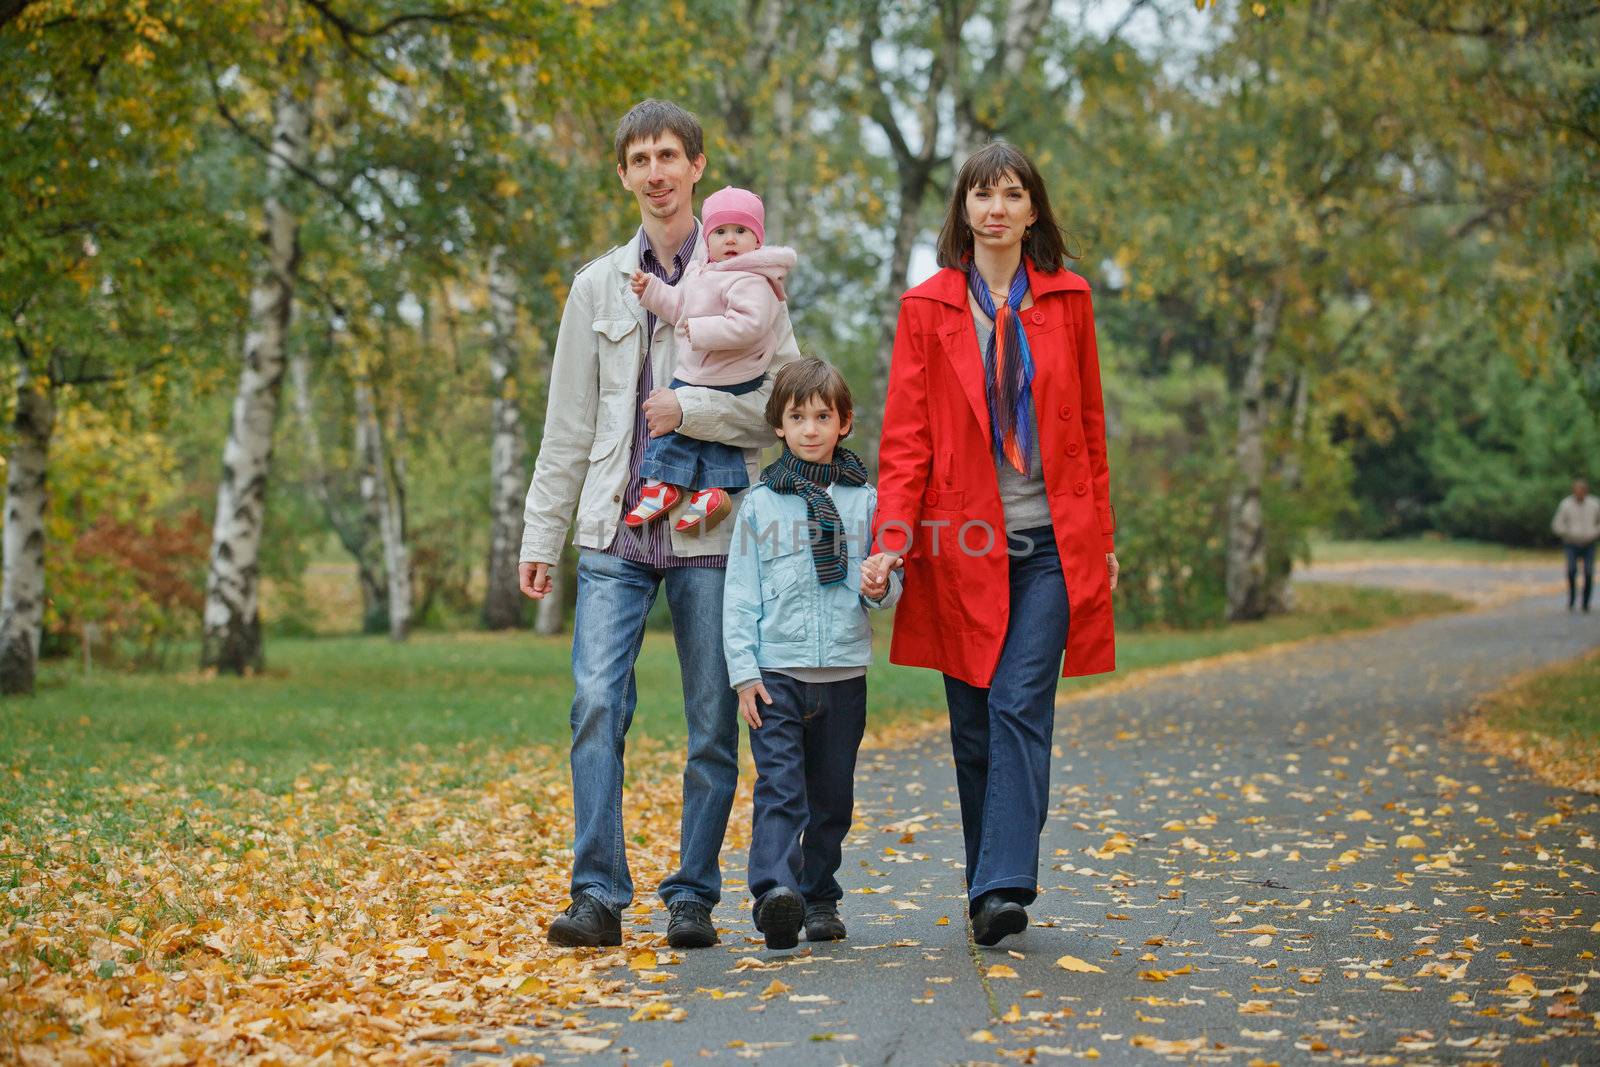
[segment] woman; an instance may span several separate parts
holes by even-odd
[[[1046,815],[1057,678],[1114,670],[1111,592],[1117,581],[1101,387],[1088,283],[1064,267],[1065,246],[1042,181],[1031,161],[1009,143],[993,142],[968,159],[958,174],[938,246],[939,273],[904,295],[896,334],[881,442],[876,541],[906,573],[894,627],[890,661],[943,671],[964,831],[971,925],[976,942],[990,946],[1028,926],[1026,906],[1036,899],[1039,841]]]

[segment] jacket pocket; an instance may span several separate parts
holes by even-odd
[[[790,644],[804,642],[808,633],[807,612],[803,603],[802,566],[809,566],[811,557],[809,547],[790,544],[772,545],[762,541],[758,545],[761,579],[762,611],[761,638],[764,644]]]
[[[616,388],[602,387],[597,404],[595,432],[589,456],[592,461],[610,454],[629,433],[636,419],[635,390],[627,388]]]
[[[924,490],[922,501],[925,508],[942,511],[961,511],[965,505],[965,491],[957,489],[942,489],[931,487]]]
[[[635,387],[638,374],[638,365],[641,349],[640,340],[634,335],[640,328],[638,321],[633,316],[593,320],[593,328],[597,335],[596,344],[599,368],[599,379],[602,392]]]

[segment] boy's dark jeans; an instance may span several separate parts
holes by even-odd
[[[1585,611],[1589,610],[1593,588],[1596,553],[1596,542],[1581,546],[1570,544],[1564,545],[1566,564],[1566,573],[1569,590],[1568,607],[1573,607],[1577,594],[1577,579],[1580,561],[1582,565],[1582,605]]]
[[[809,903],[840,900],[843,893],[835,877],[841,861],[841,845],[853,819],[853,782],[856,759],[866,720],[866,677],[823,683],[807,683],[763,669],[760,676],[773,703],[756,702],[763,726],[749,730],[757,772],[748,877],[749,889],[756,900],[780,885],[791,888]]]

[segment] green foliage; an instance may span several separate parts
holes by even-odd
[[[1441,424],[1427,447],[1427,457],[1439,479],[1443,497],[1430,511],[1436,527],[1453,535],[1523,545],[1551,543],[1550,523],[1558,502],[1569,492],[1573,477],[1597,479],[1596,457],[1600,457],[1600,420],[1585,401],[1571,367],[1558,362],[1547,372],[1526,379],[1507,359],[1491,363],[1460,422]]]
[[[147,666],[166,664],[176,641],[192,637],[197,629],[209,532],[201,512],[173,489],[173,453],[159,434],[129,429],[130,419],[70,404],[58,423],[51,473],[47,534],[55,548],[46,554],[46,607],[43,652],[75,653],[90,626],[95,656],[116,662]]]

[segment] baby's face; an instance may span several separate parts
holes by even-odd
[[[708,258],[713,262],[719,262],[756,249],[758,244],[755,232],[739,224],[724,224],[713,229],[707,236]]]

